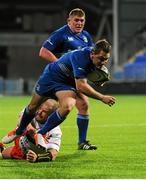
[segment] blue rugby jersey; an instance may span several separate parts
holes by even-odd
[[[75,91],[76,87],[75,82],[75,78],[86,78],[88,73],[92,72],[95,68],[95,66],[92,62],[90,58],[90,53],[92,49],[92,47],[86,47],[79,50],[76,50],[66,53],[60,58],[56,61],[47,65],[44,70],[37,82],[35,89],[36,93],[42,96],[54,97],[55,93],[55,92],[63,90],[71,90]]]
[[[54,80],[58,82],[68,83],[70,84],[74,83],[74,78],[86,78],[87,74],[92,71],[95,67],[90,59],[90,53],[92,49],[92,47],[86,47],[79,50],[75,50],[65,54],[61,57],[60,57],[58,61],[52,63],[46,66],[44,73],[48,73],[52,80]]]
[[[57,57],[59,57],[63,54],[69,51],[75,50],[76,49],[80,49],[84,47],[91,46],[94,44],[90,35],[87,31],[83,30],[81,33],[77,34],[72,32],[69,27],[68,25],[64,25],[64,26],[58,29],[51,34],[48,39],[44,42],[42,46],[47,49],[54,53]]]

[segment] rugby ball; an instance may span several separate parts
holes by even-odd
[[[19,146],[25,155],[26,153],[27,155],[28,150],[31,150],[38,154],[41,154],[46,153],[47,149],[44,147],[40,145],[36,145],[34,140],[29,134],[25,134],[27,135],[21,137],[19,142]]]
[[[105,82],[110,80],[110,74],[106,66],[103,65],[101,68],[97,68],[93,71],[88,74],[87,77],[88,81],[96,84],[101,84]]]

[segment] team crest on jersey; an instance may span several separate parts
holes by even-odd
[[[36,90],[39,91],[40,89],[40,85],[38,83],[36,86]]]
[[[87,44],[88,40],[86,36],[85,36],[83,36],[84,43],[85,41]]]
[[[72,37],[68,37],[68,41],[74,41],[74,38]]]

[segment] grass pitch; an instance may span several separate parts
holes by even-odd
[[[90,141],[98,146],[98,150],[94,151],[87,151],[77,150],[77,129],[75,117],[77,112],[76,109],[73,110],[65,121],[65,122],[60,125],[63,133],[61,149],[57,158],[54,162],[34,163],[30,163],[26,161],[18,160],[0,160],[0,178],[3,179],[59,179],[68,179],[94,179],[133,178],[146,178],[146,112],[145,114],[146,106],[146,96],[116,96],[117,102],[113,107],[109,107],[99,101],[90,100],[90,120],[88,132],[88,138]],[[4,96],[0,98],[0,138],[15,127],[18,114],[25,106],[29,101],[31,97],[8,97]]]

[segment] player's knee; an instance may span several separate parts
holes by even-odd
[[[64,114],[67,114],[65,115],[69,114],[72,109],[72,107],[70,106],[66,106],[62,109],[64,109]]]
[[[81,103],[81,107],[80,105],[81,109],[82,109],[86,111],[88,110],[88,103],[86,102]]]
[[[83,100],[79,102],[76,104],[78,110],[81,111],[87,111],[89,107],[89,105],[87,101],[83,101]]]
[[[73,109],[74,105],[75,104],[69,103],[67,104],[62,107],[64,112],[65,112],[66,115]]]
[[[72,110],[75,104],[71,102],[69,103],[64,106],[64,110],[68,113]]]

